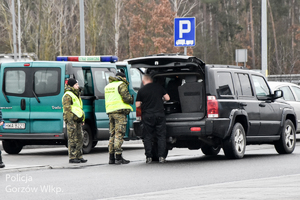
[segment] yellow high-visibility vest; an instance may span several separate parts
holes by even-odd
[[[124,82],[120,81],[114,81],[106,86],[105,89],[105,99],[106,113],[110,113],[121,109],[129,109],[132,111],[133,111],[132,107],[128,104],[124,103],[121,96],[118,91],[118,87]]]
[[[81,98],[78,98],[73,92],[69,91],[65,92],[65,93],[62,98],[63,99],[66,94],[70,95],[72,99],[73,103],[73,105],[71,105],[71,109],[72,113],[74,113],[78,118],[82,118],[80,117],[84,116],[83,105]],[[84,119],[83,120],[84,122]]]

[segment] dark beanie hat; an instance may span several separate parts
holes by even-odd
[[[125,74],[121,72],[119,72],[115,75],[118,76],[122,76],[120,77],[126,78]]]
[[[68,81],[68,85],[72,87],[77,83],[78,83],[78,81],[72,78],[71,77]]]

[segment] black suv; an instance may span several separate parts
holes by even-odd
[[[137,58],[126,60],[134,68],[138,68],[143,73],[147,73],[152,75],[154,80],[164,86],[171,98],[169,102],[165,102],[165,108],[167,132],[167,141],[168,151],[175,147],[179,148],[200,149],[206,155],[217,155],[222,147],[227,158],[243,158],[246,145],[253,144],[273,144],[278,153],[283,154],[288,154],[294,151],[296,139],[295,130],[297,123],[296,114],[291,106],[278,98],[282,97],[283,93],[280,89],[272,94],[266,80],[260,73],[237,66],[219,65],[208,65],[196,57],[176,55],[169,55],[163,54]],[[142,136],[142,122],[138,120],[134,122],[134,128],[136,136]],[[137,119],[141,118],[140,112],[137,109]]]

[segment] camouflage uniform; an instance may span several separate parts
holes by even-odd
[[[130,112],[130,109],[121,109],[108,114],[109,118],[110,125],[109,123],[109,128],[110,136],[108,149],[110,154],[122,154],[122,150],[121,147],[123,143],[123,138],[125,134],[126,130],[127,120],[127,116]],[[109,81],[110,83],[116,81],[123,81],[123,83],[118,87],[118,91],[121,96],[124,103],[129,104],[133,104],[133,98],[130,94],[128,90],[128,88],[129,82],[121,77],[122,76],[119,76],[115,77],[109,77]]]
[[[72,99],[70,95],[65,95],[63,99],[63,104],[64,112],[63,117],[64,115],[64,121],[66,122],[67,126],[68,143],[68,147],[69,159],[82,159],[83,135],[82,132],[82,125],[84,117],[84,115],[82,118],[78,118],[75,114],[72,113],[71,108],[72,103]],[[80,94],[79,96],[80,91],[68,85],[66,85],[65,88],[65,92],[69,91],[73,92],[76,96],[80,98]]]

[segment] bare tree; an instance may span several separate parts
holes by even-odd
[[[117,57],[119,53],[118,52],[119,45],[120,31],[121,19],[122,19],[120,14],[122,9],[124,5],[123,0],[115,0],[115,21],[114,25],[115,29],[115,54]]]

